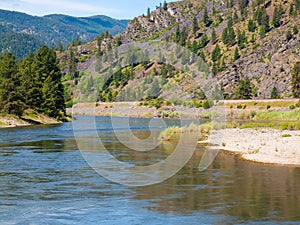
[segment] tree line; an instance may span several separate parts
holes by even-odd
[[[21,61],[16,61],[15,56],[11,53],[5,53],[0,56],[0,112],[6,114],[13,114],[21,117],[26,109],[31,109],[39,113],[42,113],[48,116],[61,120],[65,117],[66,113],[65,109],[64,90],[61,80],[61,73],[55,51],[46,46],[42,46],[35,54],[31,52],[28,56]]]

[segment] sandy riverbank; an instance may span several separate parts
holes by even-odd
[[[215,132],[219,132],[220,137],[222,137],[222,144],[220,144],[220,140],[212,140],[204,141],[211,144],[215,144],[219,146],[213,146],[213,148],[217,148],[237,154],[243,159],[261,163],[273,164],[290,165],[295,165],[300,166],[300,131],[283,131],[272,129],[227,129],[220,131],[212,131]]]

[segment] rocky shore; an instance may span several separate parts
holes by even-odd
[[[300,166],[300,130],[294,131],[284,131],[272,129],[238,129],[227,129],[220,131],[212,131],[215,132],[219,132],[222,142],[220,145],[220,140],[207,140],[206,142],[212,145],[217,145],[217,148],[239,155],[243,159],[256,162],[270,164],[293,165]],[[216,146],[212,147],[216,149]]]
[[[40,114],[38,115],[33,116],[35,117],[27,118],[19,118],[15,116],[11,115],[0,115],[0,128],[6,128],[15,127],[26,126],[42,124],[60,124],[61,122],[49,117]]]

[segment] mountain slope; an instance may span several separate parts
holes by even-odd
[[[24,57],[26,55],[31,51],[35,52],[37,50],[43,46],[43,43],[30,35],[26,34],[22,34],[14,32],[8,28],[4,27],[0,25],[0,52],[11,52],[18,58]]]
[[[100,33],[107,30],[112,33],[115,34],[122,32],[125,28],[128,21],[124,20],[118,20],[103,16],[98,16],[83,18],[78,18],[61,15],[51,15],[43,17],[32,16],[24,13],[2,10],[0,10],[0,24],[14,31],[15,32],[30,35],[34,38],[50,46],[57,45],[61,42],[64,45],[71,42],[73,39],[78,38],[83,41],[88,41],[93,39]]]
[[[123,31],[126,27],[128,23],[128,20],[119,20],[113,19],[107,16],[99,15],[100,16],[84,17],[74,17],[65,15],[53,14],[52,15],[48,15],[44,18],[48,18],[62,23],[68,25],[75,27],[79,29],[84,30],[92,34],[97,35],[107,30],[113,35],[117,34]]]
[[[159,40],[176,43],[186,48],[203,59],[211,71],[213,77],[217,78],[222,87],[224,98],[251,98],[292,97],[292,70],[300,59],[300,38],[299,34],[300,26],[300,0],[271,0],[267,1],[259,0],[213,1],[204,1],[190,0],[168,3],[166,7],[159,7],[148,15],[139,16],[130,21],[124,33],[115,37],[111,40],[107,39],[102,39],[100,44],[95,42],[90,44],[89,49],[98,49],[102,53],[113,47],[118,46],[117,42],[128,43],[136,41]],[[139,69],[132,68],[133,73],[130,78],[132,80],[126,80],[125,85],[117,90],[112,85],[106,94],[110,94],[122,89],[126,90],[126,86],[139,78],[138,74],[147,74],[148,65],[138,65]],[[79,68],[88,69],[89,62],[79,63]],[[183,67],[194,60],[188,56]],[[158,73],[154,76],[159,80],[161,75]],[[246,93],[242,93],[242,89],[246,89]],[[86,45],[77,49],[84,49]],[[157,66],[156,71],[161,70]],[[112,80],[112,84],[117,83]],[[84,76],[80,79],[85,80]]]

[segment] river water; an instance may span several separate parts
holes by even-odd
[[[235,156],[223,153],[219,153],[212,165],[204,173],[197,170],[204,149],[197,149],[188,164],[174,176],[159,184],[143,187],[131,187],[114,183],[101,176],[90,167],[78,149],[74,136],[72,122],[63,124],[47,126],[41,125],[30,127],[0,129],[0,224],[130,224],[300,224],[300,168],[258,164],[240,160]],[[122,132],[125,136],[127,131],[121,130],[113,130],[108,117],[98,117],[96,122],[99,135],[105,142],[107,147],[111,149],[115,157],[134,160],[154,159],[162,155],[158,151],[142,152],[148,157],[136,157],[130,152],[126,151],[114,136],[114,132]],[[141,136],[148,134],[148,119],[131,119],[131,131]],[[168,120],[168,125],[177,124],[176,120]],[[86,117],[87,122],[92,118]]]

